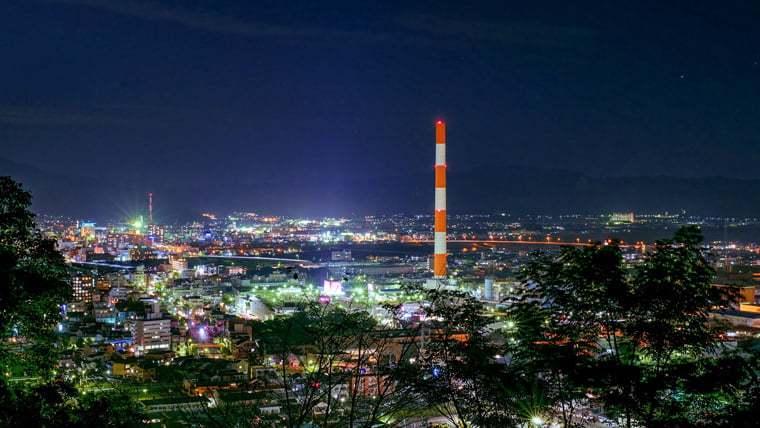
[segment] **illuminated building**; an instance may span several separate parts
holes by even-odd
[[[126,301],[129,293],[132,292],[132,289],[121,285],[113,285],[109,291],[108,297],[111,302]]]
[[[635,221],[634,215],[633,211],[628,213],[613,213],[611,217],[610,218],[610,222],[617,223],[623,222],[632,223]]]
[[[147,228],[147,238],[149,242],[158,243],[163,243],[164,239],[165,225],[149,224]]]
[[[93,304],[92,315],[96,322],[101,323],[105,323],[114,324],[116,316],[116,311],[114,307],[107,302],[94,302]]]
[[[324,295],[329,296],[343,295],[344,294],[342,281],[324,280],[323,285],[323,291]]]
[[[157,253],[150,247],[143,245],[138,245],[140,246],[135,246],[129,249],[130,259],[134,261],[143,260],[156,260],[158,257]]]
[[[149,352],[155,350],[169,350],[171,343],[171,320],[167,319],[154,319],[150,320],[134,320],[129,322],[129,327],[134,339],[134,343],[137,349],[140,353]]]
[[[243,275],[245,274],[247,270],[245,267],[241,266],[226,266],[224,267],[220,267],[222,274],[230,276]]]
[[[484,299],[489,301],[494,300],[494,288],[495,278],[491,277],[486,277],[484,281]]]
[[[381,393],[387,394],[394,391],[394,383],[387,374],[379,374],[369,373],[369,370],[363,368],[361,371],[362,374],[354,376],[348,384],[351,396],[357,396],[374,398]]]
[[[172,267],[172,272],[181,274],[188,269],[188,261],[186,258],[182,257],[170,256],[170,263]]]
[[[92,302],[92,295],[95,283],[93,276],[79,274],[72,277],[73,302],[83,302],[87,303]]]
[[[136,267],[136,270],[130,277],[132,284],[138,287],[143,287],[146,283],[146,278],[144,270],[144,266],[141,265]]]
[[[80,225],[80,236],[84,239],[95,239],[95,223],[91,222],[82,222]]]
[[[144,237],[140,235],[136,234],[128,233],[116,233],[112,234],[108,234],[106,238],[107,243],[108,247],[112,250],[117,250],[127,245],[138,245],[144,241]]]
[[[110,290],[112,286],[112,279],[108,277],[104,276],[99,276],[95,281],[95,287],[98,291],[102,291],[106,292],[110,291]]]

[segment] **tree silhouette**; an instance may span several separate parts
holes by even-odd
[[[488,325],[493,322],[484,316],[483,304],[466,292],[443,289],[418,289],[409,294],[422,296],[421,313],[426,321],[408,327],[409,335],[419,342],[418,353],[410,358],[401,361],[394,375],[400,392],[419,415],[427,409],[445,417],[450,425],[464,428],[472,426],[487,427],[507,427],[520,425],[545,408],[538,385],[525,383],[511,367],[498,361],[496,357],[501,351],[494,340],[495,327]]]
[[[689,420],[693,422],[711,396],[736,380],[728,377],[710,390],[698,387],[700,376],[709,377],[715,364],[719,337],[726,327],[709,323],[709,311],[726,307],[735,297],[733,289],[711,287],[711,280],[714,274],[701,248],[702,238],[696,226],[682,227],[671,239],[658,241],[638,264],[626,263],[616,242],[580,248],[564,247],[556,257],[537,253],[522,272],[522,282],[527,291],[521,299],[512,303],[511,312],[518,321],[515,333],[522,345],[514,354],[515,362],[546,386],[555,409],[559,409],[565,427],[572,423],[572,405],[585,396],[593,398],[603,405],[606,413],[618,416],[629,426],[675,426]]]
[[[35,228],[34,215],[29,209],[31,202],[31,194],[23,189],[21,185],[8,177],[0,177],[0,339],[17,338],[21,341],[34,344],[24,347],[24,352],[10,352],[0,349],[0,364],[3,373],[10,375],[45,374],[51,370],[53,361],[49,352],[53,337],[52,329],[61,319],[60,307],[71,295],[64,259],[57,250],[54,241],[43,238]]]
[[[135,402],[119,391],[87,395],[79,392],[71,384],[62,381],[46,382],[53,369],[57,356],[54,328],[61,320],[61,305],[72,296],[64,259],[57,250],[55,241],[44,238],[35,228],[34,215],[30,210],[31,196],[20,184],[9,177],[0,177],[0,340],[16,343],[16,347],[0,346],[0,426],[36,426],[59,427],[75,426],[90,427],[141,427],[144,416]],[[28,383],[8,379],[20,375],[27,381],[38,375],[40,381]]]
[[[378,329],[376,320],[366,311],[350,302],[343,302],[339,305],[322,303],[309,296],[298,303],[298,311],[288,317],[276,317],[270,320],[251,323],[254,338],[260,345],[256,352],[262,359],[272,357],[270,365],[277,368],[277,375],[268,391],[269,397],[283,407],[286,427],[297,427],[307,423],[325,427],[329,426],[340,427],[371,426],[394,409],[389,399],[393,390],[391,382],[385,380],[389,370],[387,356],[392,341],[387,331]]]

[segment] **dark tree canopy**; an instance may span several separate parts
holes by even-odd
[[[34,215],[30,210],[31,194],[23,189],[21,185],[8,177],[0,177],[0,339],[15,337],[37,344],[18,359],[4,353],[0,362],[5,372],[18,370],[27,371],[34,370],[43,371],[49,368],[49,361],[43,361],[39,358],[50,339],[52,329],[60,320],[60,306],[72,294],[63,257],[57,250],[55,241],[44,238],[35,228]],[[23,364],[26,356],[28,364]]]
[[[444,416],[449,424],[458,427],[516,427],[528,421],[535,411],[543,408],[541,404],[536,408],[537,400],[543,392],[536,389],[534,384],[529,385],[506,365],[496,361],[496,357],[501,351],[489,326],[492,320],[483,316],[485,309],[482,303],[468,293],[444,288],[440,289],[415,289],[413,294],[422,296],[421,306],[428,321],[418,324],[410,329],[420,341],[418,352],[414,357],[400,362],[393,375],[398,387],[397,393],[407,398],[408,404],[420,406],[416,412],[432,411]]]
[[[126,393],[117,390],[92,394],[82,394],[70,383],[59,381],[29,385],[17,383],[10,385],[3,384],[0,390],[0,425],[4,427],[34,427],[61,428],[74,426],[83,428],[98,427],[128,428],[145,426],[146,415],[139,404],[131,399]]]
[[[686,226],[676,232],[673,238],[659,241],[635,263],[627,263],[617,243],[577,248],[564,247],[557,256],[538,253],[522,272],[522,282],[527,291],[523,299],[512,304],[512,312],[518,322],[514,334],[521,343],[514,354],[515,364],[544,384],[556,409],[562,409],[564,422],[569,422],[573,401],[590,395],[606,407],[607,414],[617,414],[628,425],[659,426],[677,426],[697,422],[698,415],[712,414],[719,410],[717,397],[727,399],[726,391],[738,382],[735,377],[715,378],[715,367],[720,367],[719,338],[725,327],[710,322],[709,311],[727,307],[734,297],[732,289],[710,285],[714,274],[702,249],[702,237],[697,226]]]

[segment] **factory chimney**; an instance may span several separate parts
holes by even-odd
[[[441,120],[436,121],[436,152],[435,175],[435,202],[434,225],[434,257],[433,268],[434,278],[439,280],[447,278],[447,254],[446,241],[447,235],[446,212],[446,155],[445,151],[446,147],[445,123]]]

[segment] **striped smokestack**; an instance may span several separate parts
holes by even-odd
[[[436,152],[435,175],[435,204],[434,227],[434,260],[433,267],[434,277],[438,279],[444,279],[447,275],[447,259],[446,236],[447,232],[446,219],[446,161],[445,150],[446,146],[445,123],[441,120],[436,121]]]

